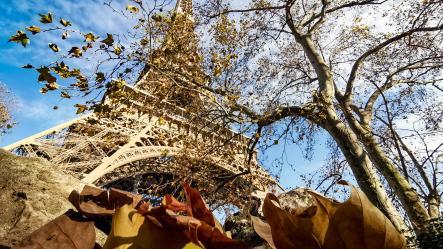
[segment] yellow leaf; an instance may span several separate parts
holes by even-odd
[[[166,157],[168,155],[169,151],[168,149],[164,149],[166,150],[162,150],[161,155],[162,157]]]
[[[46,83],[45,86],[46,86],[48,90],[54,90],[58,89],[58,84],[56,82],[52,82],[50,83]]]
[[[40,18],[40,22],[45,24],[52,23],[53,17],[51,13],[49,11],[49,13],[45,15],[44,14],[40,14],[38,15],[42,18]]]
[[[222,71],[221,67],[218,65],[216,65],[213,72],[214,77],[219,77],[221,75]]]
[[[59,47],[55,44],[53,43],[49,43],[49,48],[50,48],[55,52],[59,52],[60,51]]]
[[[33,34],[34,35],[40,32],[42,30],[37,26],[31,26],[25,29],[29,31]]]
[[[135,14],[139,12],[139,10],[136,6],[128,5],[127,4],[126,10],[127,10],[132,13]]]
[[[91,32],[88,33],[84,35],[85,39],[85,42],[91,43],[89,42],[95,42],[97,38],[98,39],[100,37],[96,36],[98,37],[94,36],[95,35]]]
[[[88,43],[84,46],[82,46],[82,50],[86,52],[88,49],[92,48],[92,43]]]
[[[202,248],[189,241],[189,238],[179,230],[164,228],[160,227],[146,218],[129,205],[124,205],[116,211],[112,219],[111,231],[102,249],[125,249],[129,248],[152,249],[160,248],[177,249],[200,249]]]
[[[64,40],[68,38],[70,36],[68,32],[64,32],[62,35],[62,39]]]
[[[82,56],[83,51],[79,48],[77,47],[73,47],[69,50],[69,54],[70,54],[74,57],[78,58]]]
[[[109,46],[112,46],[114,42],[113,35],[111,34],[107,34],[107,37],[103,40],[101,42]]]
[[[71,26],[71,23],[69,21],[62,19],[60,19],[60,22],[64,27]]]
[[[60,95],[62,98],[71,98],[71,96],[66,92],[62,91]]]
[[[76,104],[73,106],[77,108],[76,114],[80,114],[86,111],[87,110],[87,106],[85,105],[80,104]]]
[[[143,47],[144,46],[148,44],[148,40],[144,38],[143,37],[140,41],[140,43]]]
[[[120,47],[116,45],[114,45],[114,52],[116,55],[120,55],[122,51],[121,47]]]
[[[104,81],[105,81],[105,76],[103,72],[97,72],[96,74],[96,78],[95,80],[100,83]]]
[[[26,33],[22,32],[23,31],[18,30],[16,35],[11,36],[9,40],[9,42],[14,42],[21,43],[23,47],[26,47],[30,42],[29,38],[27,37]]]
[[[38,68],[37,70],[39,73],[38,81],[45,81],[49,83],[49,84],[54,83],[56,82],[56,78],[52,75],[51,74],[48,67],[40,67],[42,68]],[[50,89],[48,90],[53,90],[49,88],[51,87],[47,87]]]
[[[44,94],[48,92],[48,89],[45,87],[44,87],[40,89],[40,93]]]

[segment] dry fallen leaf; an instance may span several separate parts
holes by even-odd
[[[17,249],[56,249],[60,248],[69,249],[90,249],[94,248],[96,236],[94,226],[94,222],[86,220],[81,214],[71,210],[58,217],[32,233],[24,240],[22,241],[20,245],[13,247]]]
[[[166,227],[160,227],[147,219],[130,205],[124,205],[116,211],[115,215],[113,215],[112,226],[111,232],[108,237],[104,246],[103,249],[124,249],[129,248],[152,249],[168,248],[171,249],[195,249],[202,248],[189,241],[185,233],[180,230],[171,229]]]
[[[81,193],[73,191],[69,198],[72,204],[88,218],[113,215],[112,230],[104,248],[140,248],[144,249],[163,248],[185,248],[189,249],[196,248],[227,249],[247,249],[242,242],[231,239],[224,232],[204,202],[198,191],[192,188],[185,182],[184,188],[187,204],[183,203],[168,195],[164,197],[161,206],[153,207],[141,201],[141,196],[136,195],[123,191],[112,189],[108,192],[94,187],[86,186]],[[188,215],[182,215],[184,211]]]
[[[308,191],[315,200],[317,204],[309,207],[299,213],[289,213],[281,208],[277,197],[272,194],[268,194],[265,199],[263,207],[263,212],[267,222],[262,224],[258,218],[253,218],[254,227],[259,235],[264,239],[272,246],[273,242],[276,249],[333,249],[337,248],[346,249],[402,249],[407,247],[404,238],[395,229],[391,222],[373,205],[362,191],[351,185],[351,195],[349,199],[342,203],[335,202],[313,191]],[[271,229],[266,229],[268,224]]]

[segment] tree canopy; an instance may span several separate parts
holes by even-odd
[[[12,128],[14,124],[14,122],[13,118],[11,114],[11,109],[14,105],[14,99],[12,95],[6,87],[6,86],[0,83],[0,135],[4,134],[4,133],[8,132],[8,130]]]
[[[266,0],[236,1],[213,0],[197,2],[192,16],[182,12],[166,12],[172,7],[169,1],[146,1],[134,0],[123,10],[115,10],[137,23],[129,35],[107,34],[99,35],[71,29],[70,21],[55,18],[51,13],[42,14],[39,26],[30,26],[25,31],[18,31],[9,39],[26,47],[33,34],[44,32],[58,32],[62,41],[73,36],[82,37],[79,45],[66,51],[60,51],[56,41],[48,45],[48,53],[56,53],[54,63],[37,67],[38,81],[44,84],[40,92],[60,91],[60,97],[67,98],[75,94],[87,96],[87,101],[76,105],[80,114],[88,110],[112,112],[112,108],[101,104],[99,96],[106,91],[121,99],[127,97],[118,95],[119,90],[127,82],[134,83],[148,72],[162,77],[161,84],[155,89],[146,89],[166,100],[175,101],[184,93],[201,97],[207,104],[203,106],[196,101],[176,103],[209,119],[252,136],[250,151],[258,146],[267,147],[283,141],[305,144],[309,151],[315,142],[315,134],[321,131],[330,137],[331,159],[326,166],[324,177],[316,180],[334,183],[341,179],[344,171],[350,170],[361,188],[372,202],[385,213],[399,231],[406,231],[410,225],[419,234],[425,231],[430,220],[440,218],[442,186],[441,168],[442,144],[437,138],[441,136],[443,75],[443,2],[436,0],[406,1],[374,0]],[[68,65],[70,61],[88,56],[96,58],[97,63],[94,72],[84,72]],[[112,8],[112,1],[104,3]],[[58,83],[63,78],[67,84]]]

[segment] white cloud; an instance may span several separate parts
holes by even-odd
[[[14,113],[19,121],[19,123],[33,123],[38,122],[38,126],[43,127],[50,127],[67,121],[76,117],[75,111],[73,107],[68,103],[64,102],[59,105],[57,111],[52,108],[58,103],[54,103],[53,98],[43,99],[41,98],[33,100],[24,100],[18,97],[17,102],[17,109]]]

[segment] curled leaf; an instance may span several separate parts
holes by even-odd
[[[29,27],[28,27],[25,29],[29,31],[34,35],[40,32],[41,31],[40,27],[36,26],[31,26]]]
[[[53,67],[51,67],[51,70],[61,77],[64,78],[74,77],[75,75],[73,74],[75,74],[74,70],[72,71],[70,71],[68,66],[62,61],[63,62],[58,63]]]
[[[103,40],[101,42],[109,46],[112,46],[114,42],[113,35],[108,33],[106,38]]]
[[[41,81],[46,81],[48,83],[52,83],[56,82],[56,78],[52,75],[51,76],[50,69],[47,67],[40,67],[42,68],[38,68],[37,70],[39,73],[38,81],[43,82]],[[48,88],[50,87],[47,88],[50,90],[52,90]]]
[[[87,110],[87,106],[85,105],[80,104],[76,104],[73,106],[77,108],[76,114],[80,114],[85,112]]]
[[[122,48],[116,45],[114,45],[114,52],[116,55],[120,55],[122,51]]]
[[[139,8],[135,6],[129,5],[127,5],[126,10],[127,10],[132,13],[135,14],[139,12]]]
[[[219,77],[222,73],[222,68],[218,65],[216,65],[213,71],[213,76],[215,77]]]
[[[40,93],[44,94],[48,92],[48,88],[44,87],[40,89]]]
[[[88,49],[92,48],[92,43],[88,43],[84,46],[82,46],[82,50],[86,52]]]
[[[313,191],[307,191],[314,199],[316,204],[305,209],[290,213],[281,208],[277,197],[271,194],[266,195],[263,207],[263,212],[271,230],[258,228],[257,233],[263,238],[268,241],[272,241],[276,248],[298,249],[331,248],[353,249],[357,248],[376,249],[401,249],[406,248],[405,240],[395,229],[389,220],[373,205],[362,191],[352,186],[350,199],[342,203],[335,202]],[[340,184],[347,184],[345,181]]]
[[[73,47],[69,50],[69,54],[73,56],[74,57],[78,58],[81,57],[83,52],[82,49],[81,49],[77,47]]]
[[[32,233],[19,244],[13,247],[18,249],[33,248],[60,248],[69,249],[90,248],[94,248],[96,237],[94,226],[94,222],[86,219],[79,213],[74,212],[72,209],[63,214]]]
[[[90,32],[84,35],[85,39],[85,42],[92,43],[90,42],[95,42],[99,37],[94,35],[92,32]]]
[[[103,72],[98,72],[97,71],[95,80],[100,83],[104,82],[105,80],[105,76]]]
[[[50,83],[46,83],[45,85],[48,90],[54,90],[58,89],[59,86],[58,85],[56,82],[52,82]]]
[[[143,46],[147,45],[149,43],[147,39],[143,38],[140,40],[140,44]]]
[[[60,95],[62,98],[71,98],[71,97],[67,92],[63,91],[62,91]]]
[[[49,48],[51,48],[51,50],[55,52],[59,52],[60,51],[59,47],[55,44],[53,43],[49,43]]]
[[[256,217],[251,215],[251,221],[253,225],[253,227],[256,233],[268,243],[270,247],[274,249],[276,248],[273,241],[271,230],[271,228],[268,223],[263,222],[260,218]]]
[[[68,36],[70,36],[68,32],[66,31],[65,33],[64,31],[61,38],[64,40],[68,38],[70,37]]]
[[[60,24],[61,24],[65,27],[71,26],[71,22],[68,21],[63,19],[60,19]]]
[[[23,47],[26,47],[30,42],[29,38],[27,37],[26,33],[22,32],[23,31],[18,30],[16,35],[11,36],[9,40],[9,42],[14,42],[21,43]]]
[[[40,18],[40,22],[45,24],[52,23],[53,19],[52,13],[49,12],[49,13],[45,15],[46,14],[40,14],[38,15],[42,18]]]

